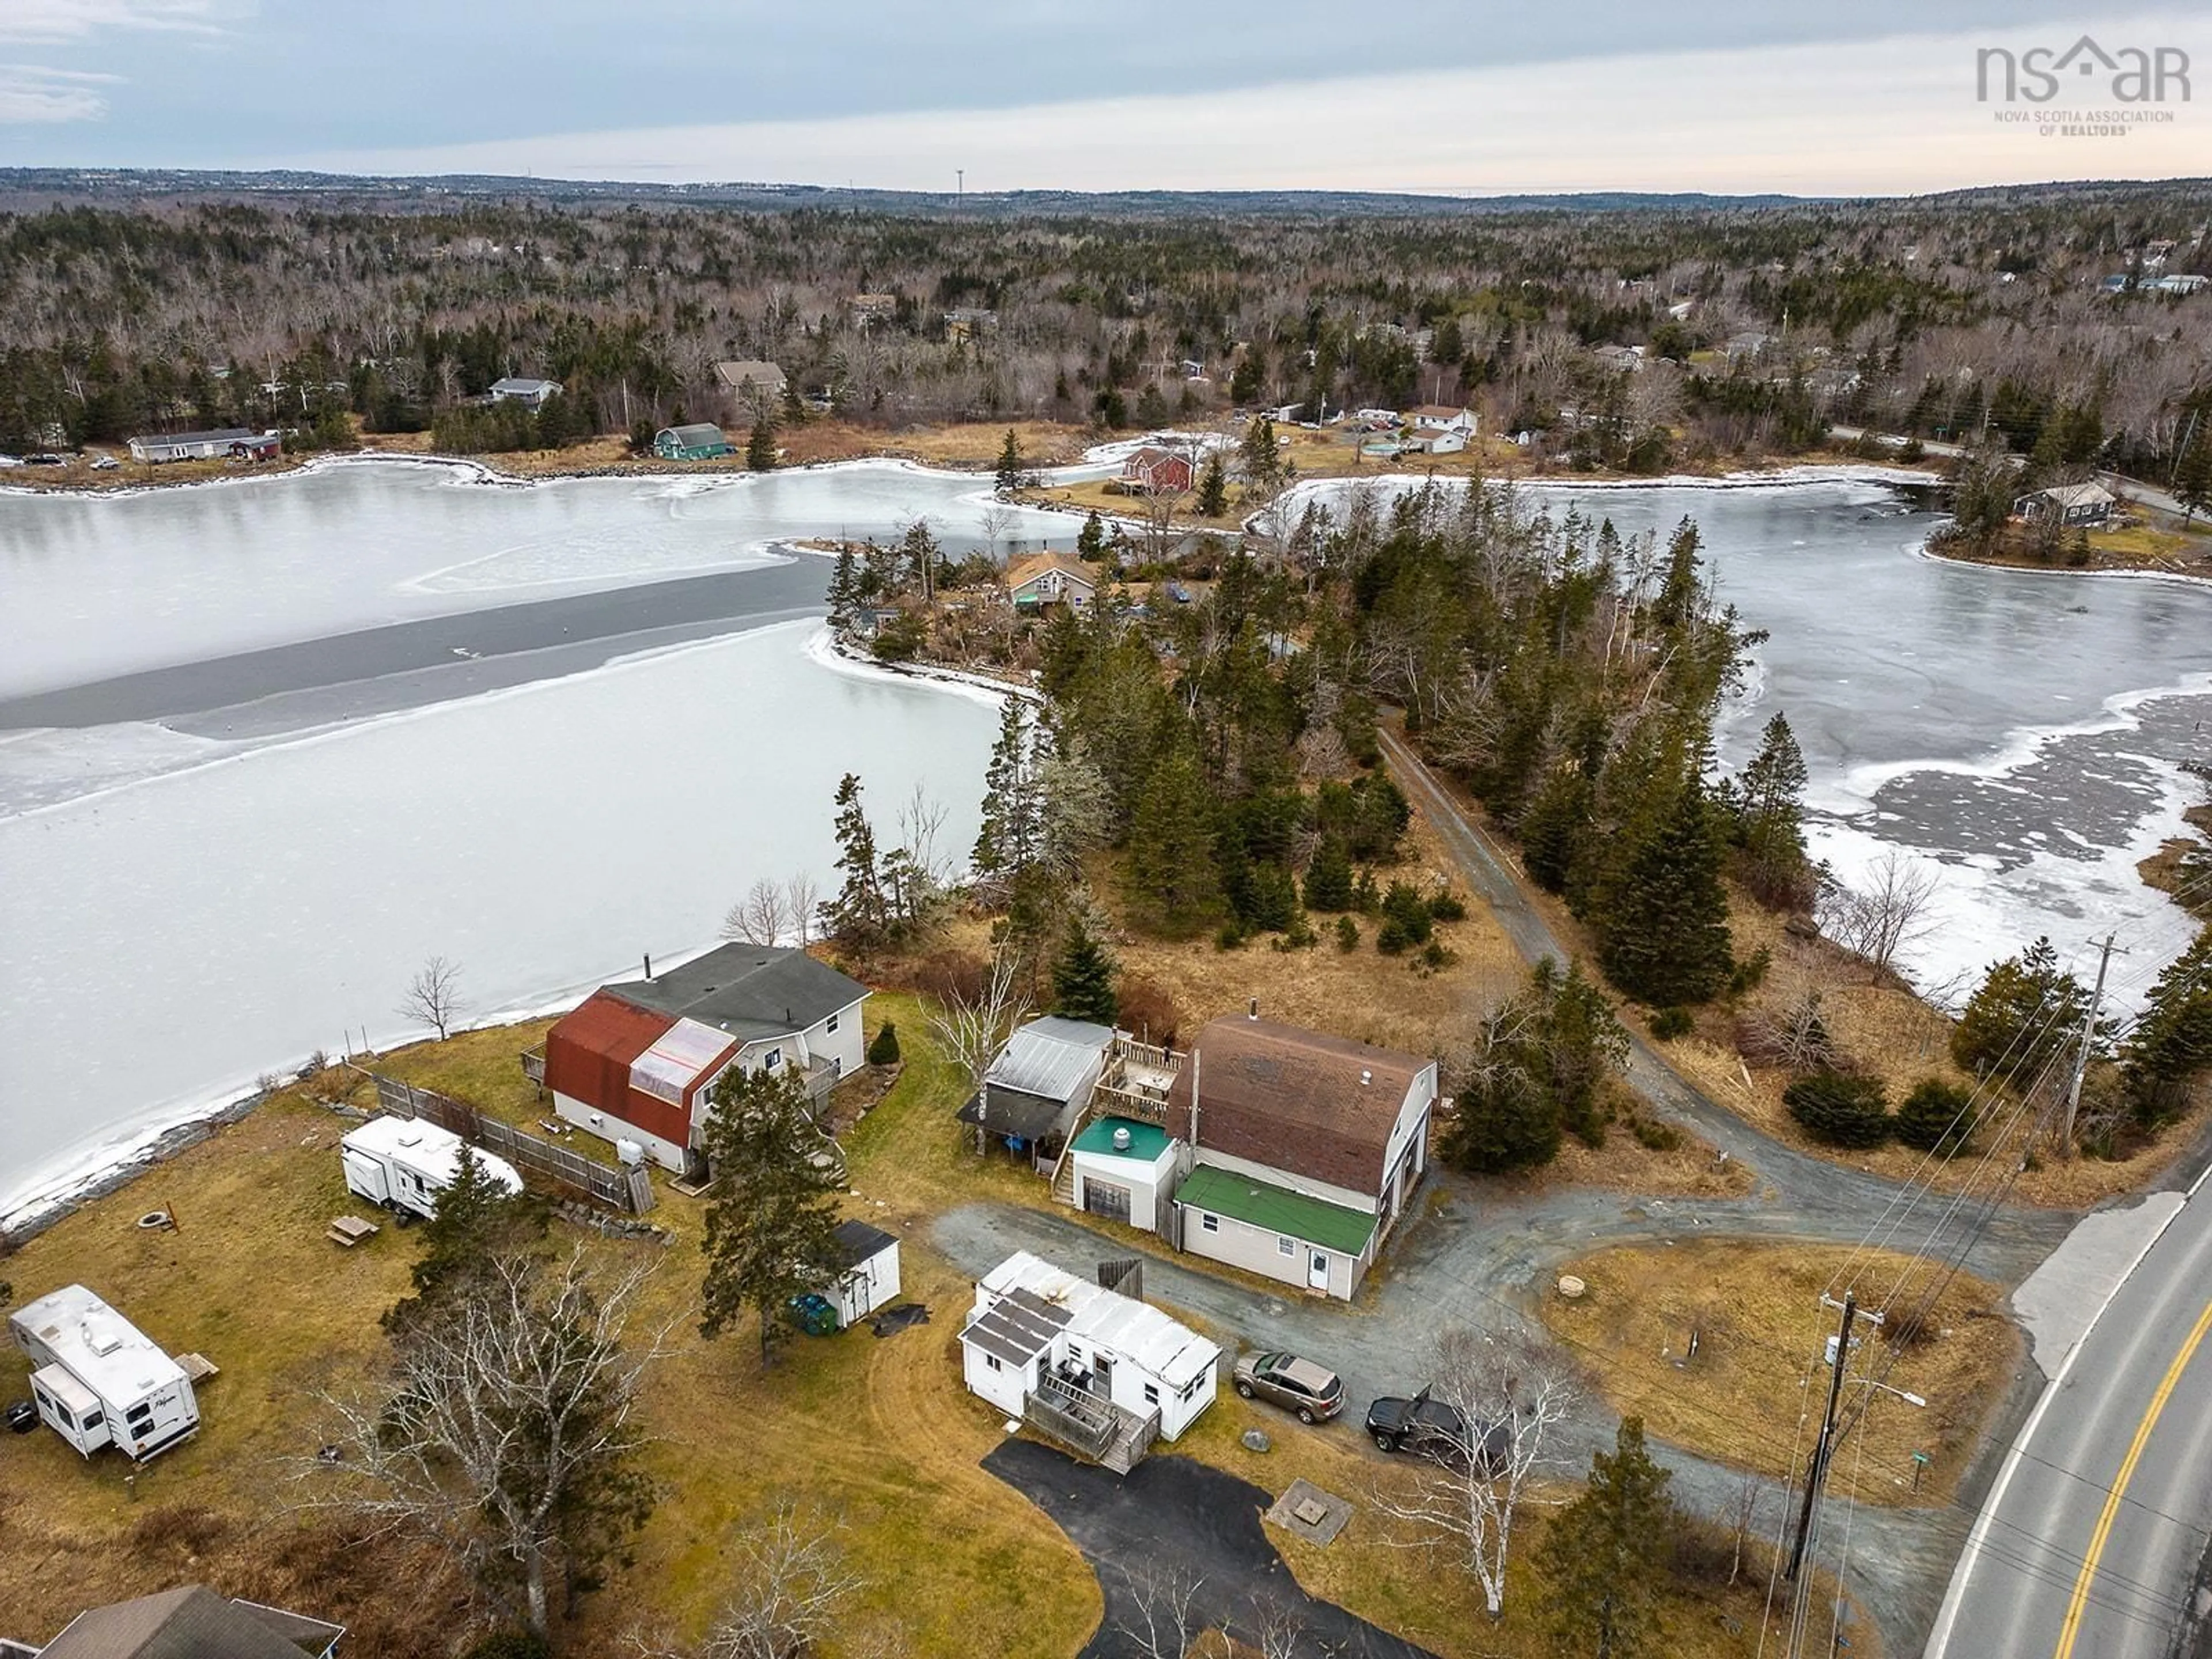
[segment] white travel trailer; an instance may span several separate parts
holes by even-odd
[[[522,1177],[507,1161],[468,1146],[450,1132],[422,1120],[386,1115],[374,1119],[342,1138],[341,1156],[348,1189],[374,1203],[427,1218],[435,1213],[438,1196],[458,1175],[462,1157],[466,1155],[512,1194],[523,1191]]]
[[[30,1380],[40,1417],[86,1457],[111,1443],[142,1462],[196,1433],[201,1418],[191,1381],[182,1366],[88,1289],[74,1284],[40,1298],[10,1315],[9,1327],[15,1343],[35,1364]]]

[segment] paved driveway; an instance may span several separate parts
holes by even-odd
[[[1299,1632],[1291,1651],[1303,1659],[1357,1655],[1367,1659],[1432,1659],[1432,1656],[1303,1590],[1280,1558],[1260,1517],[1273,1498],[1247,1481],[1186,1457],[1154,1455],[1124,1479],[1030,1441],[1009,1438],[985,1458],[984,1468],[1030,1498],[1066,1532],[1097,1574],[1105,1599],[1104,1619],[1079,1659],[1149,1659],[1157,1652],[1180,1652],[1181,1644],[1147,1642],[1146,1603],[1164,1611],[1170,1576],[1190,1586],[1188,1633],[1223,1627],[1254,1644],[1264,1620],[1285,1620]]]

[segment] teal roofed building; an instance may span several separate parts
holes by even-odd
[[[694,423],[660,429],[653,439],[653,453],[662,459],[690,461],[719,459],[735,453],[735,447],[718,426],[709,423]]]

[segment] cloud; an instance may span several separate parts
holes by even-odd
[[[2204,118],[2183,103],[2170,124],[2133,131],[2124,141],[2039,136],[2033,125],[2004,127],[1974,95],[1975,50],[1984,45],[2051,43],[2011,30],[1905,36],[1860,42],[1629,55],[1573,62],[1344,77],[1221,91],[1101,98],[1006,109],[946,110],[564,134],[438,147],[284,158],[285,164],[392,173],[478,172],[649,180],[761,179],[945,190],[964,168],[969,189],[1344,189],[1474,193],[1617,189],[1844,194],[1906,192],[2032,178],[2176,176],[2202,171]],[[2207,42],[2203,19],[2100,20],[2100,40],[2202,46]]]
[[[0,8],[0,43],[72,44],[113,29],[145,29],[212,33],[218,27],[216,0],[7,0]]]
[[[118,82],[122,77],[103,74],[68,70],[33,64],[0,64],[0,125],[54,124],[100,119],[106,113],[107,103],[97,87]]]

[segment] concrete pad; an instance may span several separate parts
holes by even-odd
[[[2014,1311],[2030,1335],[2033,1359],[2046,1378],[2056,1375],[2067,1353],[2077,1344],[2154,1237],[2180,1208],[2185,1196],[2175,1192],[2155,1192],[2124,1205],[2091,1213],[2078,1223],[2056,1251],[2021,1285],[2011,1297]]]
[[[1341,1532],[1352,1515],[1352,1505],[1301,1479],[1294,1480],[1265,1516],[1267,1520],[1316,1544],[1325,1546]]]

